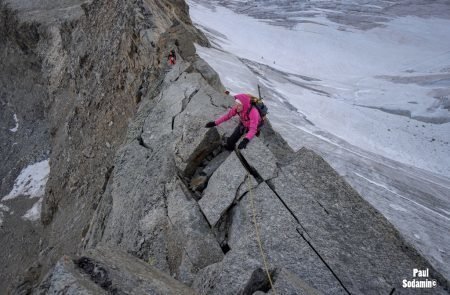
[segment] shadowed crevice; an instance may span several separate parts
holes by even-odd
[[[250,295],[255,293],[257,291],[261,291],[265,293],[267,293],[270,289],[271,291],[271,285],[268,277],[266,271],[261,268],[256,268],[258,269],[254,270],[249,280],[245,286],[243,291],[242,294],[246,295]],[[271,278],[273,284],[274,284],[276,279],[277,273],[277,268],[269,270],[269,274]]]

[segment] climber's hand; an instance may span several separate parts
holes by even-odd
[[[214,121],[210,121],[212,122],[208,122],[205,126],[207,128],[211,128],[217,125],[215,123]]]
[[[245,138],[239,143],[238,148],[239,150],[244,149],[245,149],[249,141],[247,138]]]

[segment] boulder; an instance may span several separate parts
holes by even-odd
[[[212,69],[210,65],[206,63],[203,59],[199,58],[197,58],[194,63],[195,68],[209,84],[219,92],[222,93],[226,90],[225,89],[221,83],[219,75]]]
[[[169,275],[158,270],[149,264],[130,255],[112,248],[98,248],[89,250],[80,257],[76,257],[72,259],[66,256],[61,259],[43,282],[38,289],[39,294],[133,294],[171,294],[175,295],[188,294],[195,294],[193,290],[174,279]]]
[[[240,151],[242,155],[251,168],[253,168],[259,176],[261,176],[262,180],[267,180],[272,178],[276,176],[277,167],[275,158],[271,151],[264,144],[258,137],[254,137],[248,144],[246,148]]]
[[[67,256],[63,256],[56,264],[53,269],[49,272],[38,287],[33,290],[33,294],[66,294],[70,295],[81,294],[108,294],[108,292],[99,285],[92,281],[90,276],[80,270],[71,258]]]
[[[211,104],[209,93],[213,92],[210,86],[206,86],[203,81],[202,88],[189,97],[181,114],[174,119],[174,128],[180,134],[176,143],[174,152],[176,164],[179,170],[187,177],[192,177],[195,171],[202,161],[219,146],[221,142],[219,131],[215,128],[205,128],[206,123],[214,119],[220,113],[220,109]],[[200,79],[201,77],[197,72],[189,75]]]
[[[202,211],[211,226],[215,226],[225,211],[232,205],[233,201],[237,198],[240,187],[244,184],[247,172],[234,152],[227,158],[227,159],[213,174],[210,179],[207,187],[203,193],[203,196],[199,202]]]
[[[167,187],[168,193],[167,199],[168,215],[170,222],[171,241],[168,243],[176,247],[169,247],[168,254],[170,267],[176,278],[185,284],[190,285],[194,277],[199,270],[211,264],[221,261],[223,258],[223,253],[200,209],[197,203],[185,190],[183,183],[177,180]]]

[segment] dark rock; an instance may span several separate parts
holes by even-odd
[[[59,294],[64,292],[64,294],[108,294],[107,290],[96,284],[85,272],[81,272],[79,268],[69,256],[63,256],[56,264],[54,268],[46,276],[43,281],[33,292],[33,294]]]
[[[73,260],[66,256],[60,259],[55,267],[39,287],[35,293],[40,294],[57,294],[61,293],[68,294],[175,294],[195,294],[193,290],[174,279],[169,275],[158,270],[148,264],[125,253],[111,248],[99,248],[95,250],[89,250],[81,257],[73,259]]]
[[[207,178],[211,177],[211,176],[217,169],[227,158],[230,154],[230,152],[229,151],[225,151],[218,154],[202,169],[202,171],[206,176]]]
[[[203,175],[200,175],[193,178],[190,183],[190,189],[194,191],[203,191],[206,186],[206,184],[208,180],[207,176]]]

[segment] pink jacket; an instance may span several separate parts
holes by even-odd
[[[230,109],[227,114],[224,115],[215,121],[215,124],[218,125],[230,119],[237,114],[239,114],[240,121],[248,131],[245,137],[250,140],[254,137],[257,132],[258,126],[261,119],[259,112],[255,107],[251,108],[250,97],[246,94],[238,94],[234,97],[241,102],[243,106],[242,111],[238,113],[235,106]],[[250,107],[251,109],[249,113]]]

